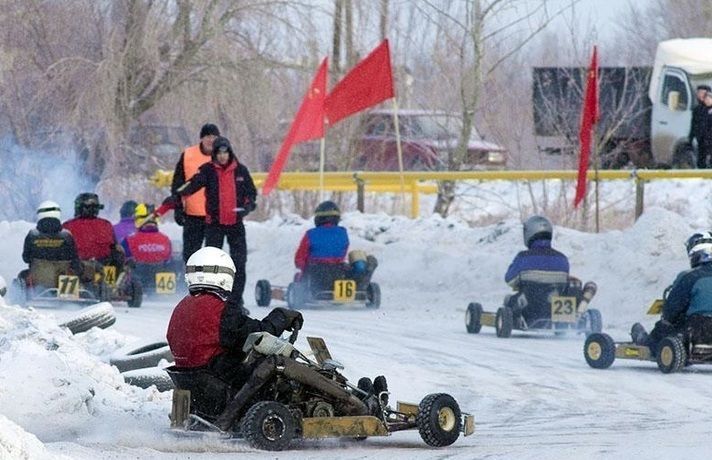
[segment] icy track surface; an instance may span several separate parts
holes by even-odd
[[[447,392],[454,396],[463,410],[475,414],[476,433],[444,449],[429,448],[414,430],[359,442],[330,440],[298,442],[291,451],[272,453],[255,451],[241,441],[225,441],[209,436],[179,436],[169,431],[170,394],[124,385],[116,369],[106,364],[112,352],[136,340],[162,340],[175,301],[149,300],[138,310],[116,303],[117,323],[111,328],[70,336],[55,324],[73,313],[71,309],[26,311],[9,306],[0,311],[0,459],[225,459],[229,458],[330,459],[478,459],[552,459],[709,458],[708,443],[712,425],[712,367],[695,366],[673,375],[662,375],[654,363],[617,360],[609,370],[590,369],[582,356],[583,336],[554,337],[516,332],[508,339],[497,338],[492,328],[483,327],[481,334],[467,334],[464,323],[465,306],[476,300],[488,310],[496,310],[508,290],[501,277],[521,245],[521,226],[513,220],[482,228],[470,228],[455,219],[429,218],[415,221],[378,215],[347,214],[343,222],[350,230],[352,246],[374,253],[381,263],[373,279],[381,285],[383,300],[381,310],[354,309],[303,310],[305,325],[296,346],[307,351],[306,336],[324,336],[333,356],[346,366],[345,375],[354,382],[361,376],[387,375],[392,399],[417,402],[428,393]],[[599,292],[590,306],[602,311],[604,329],[616,339],[626,339],[631,322],[640,321],[650,328],[656,318],[644,316],[648,306],[687,264],[682,243],[693,229],[681,215],[660,209],[651,209],[630,229],[594,235],[557,227],[554,245],[569,255],[574,276],[598,282]],[[262,318],[270,309],[255,307],[253,288],[257,279],[268,279],[274,284],[286,284],[292,276],[292,253],[308,223],[295,217],[248,225],[248,286],[244,297],[253,317]],[[0,229],[0,254],[15,263],[19,249],[13,238],[21,240],[30,224],[13,223]],[[167,229],[177,236],[179,228]]]

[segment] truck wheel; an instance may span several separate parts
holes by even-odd
[[[366,307],[376,309],[380,307],[381,299],[381,293],[380,286],[376,283],[372,282],[368,284],[366,292]]]
[[[305,290],[303,285],[299,283],[295,282],[291,282],[288,286],[286,292],[285,299],[289,308],[297,310],[302,308],[305,302]]]
[[[605,369],[611,366],[615,359],[615,343],[611,337],[607,334],[598,332],[590,334],[587,338],[584,345],[584,356],[590,367],[598,369]]]
[[[509,307],[499,307],[496,313],[495,324],[496,333],[497,337],[504,338],[510,338],[513,327],[513,310]]]
[[[466,311],[465,322],[468,333],[479,333],[482,327],[481,322],[481,316],[483,311],[482,306],[478,303],[470,303],[468,306]]]
[[[271,300],[271,285],[269,281],[264,279],[260,279],[257,283],[255,287],[255,296],[257,305],[261,307],[269,307]]]
[[[254,404],[247,412],[242,420],[241,426],[243,435],[252,447],[263,450],[274,451],[281,451],[288,447],[296,432],[296,424],[291,412],[286,406],[280,403],[272,401],[265,401]]]
[[[672,163],[672,167],[676,169],[690,169],[695,168],[696,164],[694,150],[688,145],[683,145],[678,147],[673,156]]]
[[[444,393],[428,394],[420,403],[416,418],[416,422],[421,436],[425,443],[434,447],[441,447],[450,445],[458,439],[461,427],[461,412],[459,406],[453,397]]]
[[[662,373],[673,373],[678,371],[684,367],[687,357],[683,341],[678,336],[668,336],[661,340],[658,349],[657,364]]]
[[[128,291],[129,297],[127,303],[130,308],[140,308],[142,303],[143,293],[143,287],[141,283],[138,279],[132,278],[130,282]]]

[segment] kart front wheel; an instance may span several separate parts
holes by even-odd
[[[611,366],[615,359],[615,343],[609,335],[604,333],[592,333],[587,338],[584,345],[584,356],[587,362],[592,368],[601,369],[605,369]]]
[[[662,339],[658,347],[657,362],[659,369],[664,373],[673,373],[678,371],[684,367],[687,359],[687,355],[683,341],[678,336],[669,336]]]
[[[472,302],[468,306],[466,312],[465,321],[467,332],[476,334],[480,332],[482,326],[481,322],[481,318],[483,311],[481,304]]]
[[[513,310],[509,307],[501,307],[496,311],[495,325],[496,333],[497,337],[504,338],[510,337],[512,332],[514,319],[513,318]]]
[[[272,401],[265,401],[254,404],[247,412],[243,418],[242,423],[242,433],[251,446],[258,449],[272,451],[280,451],[286,449],[296,434],[296,423],[293,416],[288,407],[280,403]]]
[[[271,300],[271,285],[269,281],[264,279],[260,279],[262,280],[258,280],[255,289],[255,296],[257,305],[261,307],[269,307]]]
[[[427,444],[434,447],[441,447],[450,445],[458,439],[461,428],[461,412],[459,406],[453,397],[445,393],[429,394],[421,401],[416,418],[416,422],[422,439]]]

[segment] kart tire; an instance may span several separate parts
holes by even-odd
[[[467,332],[472,334],[476,334],[480,332],[482,326],[481,322],[481,318],[483,311],[481,304],[472,302],[468,306],[466,312],[465,321]]]
[[[513,312],[511,308],[506,306],[498,308],[496,313],[495,324],[496,333],[497,337],[503,338],[507,338],[511,336],[514,321],[513,318]]]
[[[87,331],[95,326],[103,329],[107,328],[115,323],[116,319],[112,305],[108,302],[101,302],[83,309],[76,313],[73,317],[58,325],[61,327],[67,328],[72,334],[76,334]]]
[[[25,282],[18,278],[14,278],[11,283],[7,298],[9,304],[14,304],[25,307],[27,303],[27,288]]]
[[[305,287],[300,283],[292,282],[288,285],[285,297],[286,303],[287,301],[288,308],[297,310],[301,309],[304,305],[305,301]]]
[[[365,304],[367,308],[377,309],[380,307],[381,299],[381,293],[380,286],[374,282],[370,282],[367,287],[366,292],[366,304]]]
[[[133,308],[140,308],[142,303],[143,295],[143,287],[141,283],[138,279],[132,278],[129,286],[128,293],[129,297],[127,301],[128,307]]]
[[[296,434],[296,422],[288,407],[283,404],[272,401],[263,401],[255,404],[248,409],[241,423],[241,432],[250,445],[254,448],[270,451],[280,451],[286,449]]]
[[[257,281],[255,288],[255,294],[256,302],[259,307],[269,307],[271,300],[271,286],[268,280],[261,279]]]
[[[684,344],[681,338],[676,336],[669,336],[662,339],[658,345],[657,362],[659,370],[664,373],[675,373],[684,367],[687,359],[687,355]]]
[[[109,363],[117,368],[120,372],[124,372],[137,369],[156,367],[162,359],[172,363],[174,359],[167,342],[154,342],[145,344],[134,344],[129,347],[125,347],[120,349],[111,356]]]
[[[584,332],[587,334],[596,333],[600,333],[602,330],[602,316],[599,310],[595,309],[589,309],[584,312]]]
[[[132,370],[121,373],[123,378],[126,383],[146,389],[152,386],[155,386],[159,392],[172,391],[175,387],[175,386],[170,377],[163,368],[157,367],[151,368],[144,368]]]
[[[430,446],[437,447],[441,447],[450,445],[458,439],[461,428],[461,412],[459,406],[453,397],[444,393],[438,393],[426,395],[420,403],[416,419],[417,424],[420,435],[424,442]]]
[[[598,332],[594,332],[589,335],[585,341],[583,350],[585,358],[590,367],[598,369],[605,369],[611,366],[615,359],[615,355],[616,345],[612,338],[607,334]]]

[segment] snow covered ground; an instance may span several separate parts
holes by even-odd
[[[148,301],[138,310],[116,302],[117,323],[112,327],[71,336],[56,324],[76,312],[70,308],[29,310],[0,305],[0,459],[195,459],[242,458],[319,459],[408,458],[584,459],[591,458],[709,458],[707,443],[711,431],[712,367],[695,366],[673,375],[662,375],[653,362],[617,361],[609,370],[592,370],[583,360],[581,335],[558,338],[515,332],[512,338],[500,339],[486,326],[478,336],[465,332],[464,313],[468,302],[477,301],[493,311],[508,291],[502,277],[512,257],[522,248],[520,220],[514,214],[495,224],[473,228],[465,224],[463,214],[447,219],[429,216],[416,220],[379,214],[345,213],[343,223],[350,231],[352,246],[375,254],[381,263],[373,279],[381,285],[383,300],[381,309],[305,309],[305,326],[297,346],[307,350],[306,335],[324,336],[334,357],[346,365],[345,375],[354,381],[363,376],[387,375],[393,399],[417,402],[427,393],[448,392],[458,400],[462,409],[476,415],[476,433],[445,449],[429,449],[414,431],[363,441],[305,441],[288,452],[268,453],[254,451],[242,441],[226,441],[208,437],[179,437],[168,430],[171,394],[125,385],[117,369],[107,364],[113,352],[135,341],[163,340],[174,301]],[[591,305],[602,312],[605,330],[616,339],[626,339],[630,325],[637,320],[651,327],[655,318],[644,316],[648,306],[687,264],[683,243],[693,230],[710,228],[709,188],[701,181],[681,181],[657,185],[646,197],[646,213],[630,228],[594,234],[556,227],[554,245],[570,257],[573,275],[598,283],[599,291]],[[248,286],[245,299],[255,318],[265,316],[269,310],[255,306],[251,288],[259,278],[286,285],[293,273],[292,254],[310,222],[291,215],[260,223],[248,222]],[[0,273],[9,281],[23,266],[20,257],[22,241],[32,224],[25,222],[0,222]],[[492,184],[498,199],[473,199],[467,206],[497,215],[517,201],[516,189],[503,183]],[[618,188],[611,186],[608,196],[630,210],[623,182]],[[180,228],[166,224],[166,231],[178,240]]]

